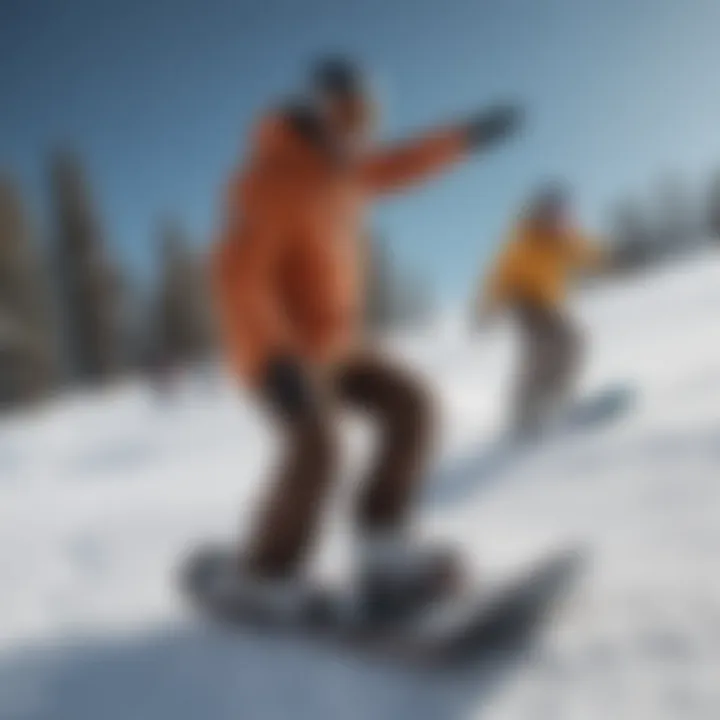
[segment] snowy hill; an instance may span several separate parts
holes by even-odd
[[[590,394],[616,382],[630,383],[638,393],[631,411],[610,423],[557,439],[520,456],[499,456],[493,447],[503,416],[502,401],[511,372],[511,336],[503,329],[470,339],[451,326],[395,341],[395,346],[426,374],[437,388],[444,416],[441,458],[430,480],[423,517],[427,531],[459,541],[480,573],[500,572],[567,538],[584,540],[594,551],[592,569],[535,660],[478,677],[422,676],[370,666],[359,660],[303,645],[234,636],[198,625],[181,605],[172,585],[174,567],[186,548],[206,537],[230,538],[243,527],[263,471],[272,457],[272,438],[260,418],[227,387],[185,387],[184,396],[163,404],[142,386],[120,387],[99,396],[76,396],[0,423],[0,717],[39,720],[209,719],[214,720],[413,718],[432,720],[475,718],[609,719],[719,718],[720,706],[720,258],[707,255],[650,276],[592,290],[581,301],[580,314],[593,341],[583,390]],[[346,497],[340,494],[317,565],[318,573],[340,573],[347,547],[342,520]],[[349,439],[350,470],[366,438],[353,427]]]

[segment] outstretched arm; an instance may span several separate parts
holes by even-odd
[[[573,264],[579,269],[593,272],[600,271],[610,264],[612,260],[609,251],[595,239],[577,231],[572,231],[569,238],[570,251],[572,256]]]
[[[486,323],[499,312],[503,309],[508,300],[513,288],[516,274],[516,267],[521,261],[517,246],[511,242],[502,249],[491,266],[489,272],[481,279],[476,290],[474,310],[476,319],[481,323]]]
[[[464,158],[473,151],[484,149],[513,134],[519,126],[521,117],[519,109],[513,106],[498,106],[466,122],[428,134],[415,140],[377,152],[364,162],[361,168],[361,178],[365,187],[372,193],[386,193],[401,189],[429,178]]]

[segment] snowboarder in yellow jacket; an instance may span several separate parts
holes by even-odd
[[[555,185],[542,188],[531,201],[496,260],[486,281],[480,291],[475,310],[480,321],[502,310],[510,310],[520,330],[522,346],[521,361],[514,401],[514,426],[519,435],[532,434],[540,430],[544,422],[564,406],[570,397],[578,371],[583,343],[579,331],[567,313],[567,297],[570,283],[580,272],[595,269],[605,262],[605,252],[576,228],[571,218],[568,198],[562,186]]]

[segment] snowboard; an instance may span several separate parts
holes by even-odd
[[[515,464],[530,457],[534,453],[551,445],[582,437],[610,424],[630,411],[637,400],[637,390],[629,383],[618,382],[606,386],[572,404],[555,422],[535,434],[521,435],[509,429],[468,454],[454,459],[445,467],[440,469],[426,490],[425,501],[429,504],[446,504],[458,502],[480,487],[502,481]]]
[[[424,612],[405,622],[376,624],[351,621],[342,609],[345,600],[339,591],[318,588],[313,611],[295,622],[275,617],[271,614],[249,612],[227,600],[220,602],[206,589],[211,586],[213,573],[228,572],[229,553],[219,548],[201,548],[182,566],[182,593],[200,615],[229,628],[318,642],[378,660],[418,667],[452,668],[492,659],[501,653],[529,647],[561,606],[585,565],[585,555],[577,549],[567,549],[546,555],[533,562],[524,570],[488,589],[468,589],[426,608]]]
[[[547,444],[551,442],[579,436],[607,425],[626,414],[632,407],[636,399],[636,392],[634,387],[628,384],[618,383],[605,387],[588,396],[577,399],[566,408],[550,419],[535,433],[517,435],[513,430],[504,438],[498,451],[508,459],[519,452]]]
[[[636,398],[635,388],[629,383],[619,382],[605,387],[593,394],[577,401],[569,410],[562,424],[571,430],[581,430],[601,425],[614,419],[626,413],[632,406]]]

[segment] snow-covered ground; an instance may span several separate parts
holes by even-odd
[[[720,260],[709,254],[652,275],[594,289],[583,296],[579,312],[592,340],[583,390],[592,393],[619,381],[633,386],[638,394],[630,411],[613,421],[552,441],[520,456],[499,455],[492,448],[503,419],[502,402],[511,372],[512,338],[503,328],[470,339],[451,323],[393,344],[435,384],[444,417],[440,457],[430,481],[422,518],[427,532],[456,539],[481,573],[501,572],[553,545],[579,538],[592,548],[594,563],[573,599],[534,658],[479,677],[422,675],[370,665],[359,659],[300,644],[238,636],[203,626],[188,615],[173,587],[173,573],[185,550],[199,540],[231,537],[244,527],[272,454],[272,437],[262,420],[225,385],[186,387],[183,397],[161,403],[146,387],[129,385],[98,395],[69,397],[44,409],[2,419],[0,428],[0,717],[51,720],[329,719],[476,718],[686,720],[720,716]],[[316,564],[317,572],[331,575],[344,566],[346,497],[340,495]],[[348,478],[367,438],[350,429]]]

